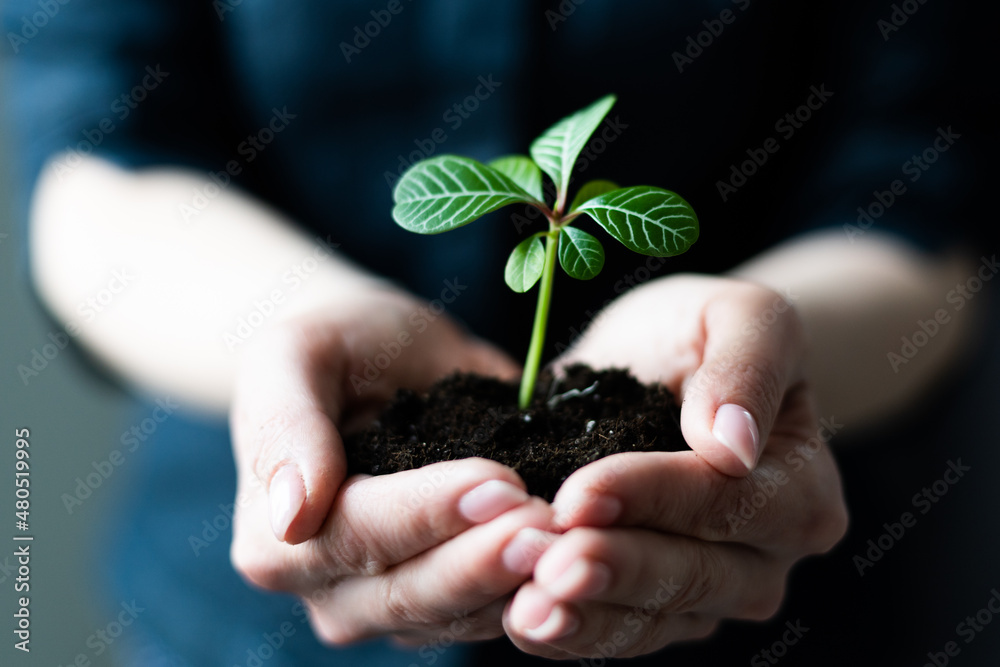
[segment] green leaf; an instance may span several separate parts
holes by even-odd
[[[541,170],[529,157],[521,155],[512,155],[498,158],[488,163],[490,167],[504,174],[525,191],[539,201],[544,201],[542,177]]]
[[[572,170],[581,151],[592,134],[597,128],[616,101],[615,95],[608,95],[582,110],[561,120],[550,128],[531,144],[530,150],[531,156],[540,168],[551,178],[560,194],[565,197],[568,187]]]
[[[575,197],[569,209],[570,212],[574,211],[585,202],[609,192],[620,188],[620,186],[608,180],[593,180],[583,185]]]
[[[582,280],[590,280],[599,274],[603,267],[605,260],[604,249],[596,237],[582,230],[572,227],[565,227],[561,230],[558,251],[560,264],[569,276]]]
[[[587,212],[609,233],[633,251],[647,255],[665,257],[683,253],[697,240],[699,233],[698,219],[692,207],[676,193],[649,186],[639,186],[616,190],[586,202],[577,210]]]
[[[527,291],[538,281],[542,274],[545,260],[545,251],[538,233],[520,242],[514,249],[508,259],[505,269],[505,280],[509,287],[516,292],[522,293]]]
[[[509,204],[521,202],[536,203],[535,199],[507,176],[475,160],[452,155],[444,155],[419,162],[404,173],[394,191],[395,206],[392,213],[395,222],[409,231],[425,234],[435,234],[451,230],[469,223],[485,214]]]

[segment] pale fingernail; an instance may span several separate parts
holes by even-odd
[[[528,527],[520,530],[508,544],[502,554],[502,561],[505,567],[512,572],[520,574],[530,574],[540,556],[551,543],[556,539],[557,535],[534,528]]]
[[[552,583],[547,585],[539,582],[552,596],[563,598],[582,598],[597,595],[606,590],[610,583],[611,577],[611,571],[606,565],[581,558],[576,560],[562,573],[558,575]]]
[[[514,485],[501,480],[490,480],[472,489],[461,498],[458,505],[459,512],[464,518],[473,523],[481,523],[489,521],[512,508],[519,506],[529,499],[529,495],[525,491]]]
[[[277,539],[284,541],[290,525],[299,512],[305,501],[306,494],[303,481],[296,465],[289,464],[282,467],[273,477],[269,486],[268,495],[271,527]]]
[[[556,604],[548,616],[538,627],[524,630],[524,635],[533,641],[548,642],[566,637],[576,631],[580,623],[576,615],[568,612],[564,605]]]
[[[746,410],[735,404],[725,404],[717,410],[712,432],[714,437],[736,455],[748,470],[752,470],[756,464],[759,448],[759,433],[757,425],[752,415]]]

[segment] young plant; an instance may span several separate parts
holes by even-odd
[[[685,252],[698,239],[699,229],[696,214],[686,201],[673,192],[650,186],[620,188],[608,180],[595,180],[582,185],[567,208],[567,202],[572,170],[582,149],[615,103],[615,96],[609,95],[552,126],[530,145],[531,158],[520,155],[502,157],[485,164],[463,157],[446,154],[419,162],[406,171],[395,187],[393,218],[403,229],[422,234],[436,234],[460,227],[508,204],[527,204],[538,209],[548,221],[548,229],[534,233],[515,247],[506,264],[505,277],[508,286],[516,292],[526,292],[541,279],[533,330],[519,393],[519,407],[527,408],[533,396],[543,347],[557,260],[569,276],[586,281],[595,277],[602,269],[606,258],[601,243],[593,235],[570,225],[583,214],[587,215],[626,247],[641,254],[665,258]],[[551,179],[556,193],[551,206],[544,200],[542,171]]]

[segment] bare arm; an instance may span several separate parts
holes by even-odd
[[[765,285],[782,293],[796,308],[803,321],[809,352],[806,371],[815,391],[821,411],[856,425],[902,407],[919,394],[956,358],[969,330],[969,310],[947,301],[947,294],[971,275],[974,269],[966,259],[956,256],[933,258],[922,255],[893,238],[870,233],[852,244],[839,229],[799,237],[758,256],[733,270],[730,275]],[[910,359],[902,354],[902,336],[911,340],[921,321],[932,321],[942,308],[946,313],[934,336]],[[766,331],[768,316],[764,312],[759,323],[751,322],[749,330]]]
[[[224,189],[199,212],[192,205],[196,188],[203,189],[206,180],[188,172],[163,168],[134,174],[91,157],[69,173],[46,170],[35,193],[31,229],[32,264],[35,283],[45,303],[61,321],[79,326],[78,341],[125,379],[153,391],[170,393],[186,404],[223,411],[229,405],[240,351],[259,329],[321,306],[333,307],[367,290],[389,288],[336,254],[322,239],[308,238],[282,216],[232,187]],[[186,220],[181,205],[190,206]]]

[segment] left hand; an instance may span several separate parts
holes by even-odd
[[[658,650],[669,643],[708,636],[722,618],[767,619],[779,609],[789,568],[802,557],[829,550],[846,532],[847,516],[836,465],[824,441],[832,434],[819,425],[802,373],[805,343],[802,326],[793,308],[778,293],[751,283],[713,277],[677,276],[658,280],[631,291],[605,311],[557,366],[583,361],[595,367],[628,367],[643,382],[660,382],[683,399],[680,427],[692,451],[618,454],[597,461],[570,475],[554,499],[556,531],[561,533],[538,559],[532,580],[522,586],[504,612],[504,628],[523,651],[555,659],[634,656]]]
[[[301,599],[317,637],[325,643],[339,645],[383,635],[418,643],[437,640],[446,632],[465,641],[502,636],[501,614],[508,597],[528,578],[538,549],[513,538],[524,529],[550,527],[553,511],[547,502],[527,496],[523,481],[513,470],[496,462],[470,458],[387,475],[348,477],[342,434],[350,420],[387,401],[399,386],[419,388],[456,369],[501,376],[515,376],[518,367],[497,349],[470,336],[446,316],[425,319],[425,328],[414,327],[414,316],[426,312],[426,304],[403,293],[377,288],[362,290],[289,319],[274,318],[243,350],[231,418],[238,487],[231,556],[235,569],[249,582],[264,589],[295,594]],[[365,362],[386,349],[386,341],[398,341],[395,355],[368,384],[355,384],[355,378],[368,377]]]

